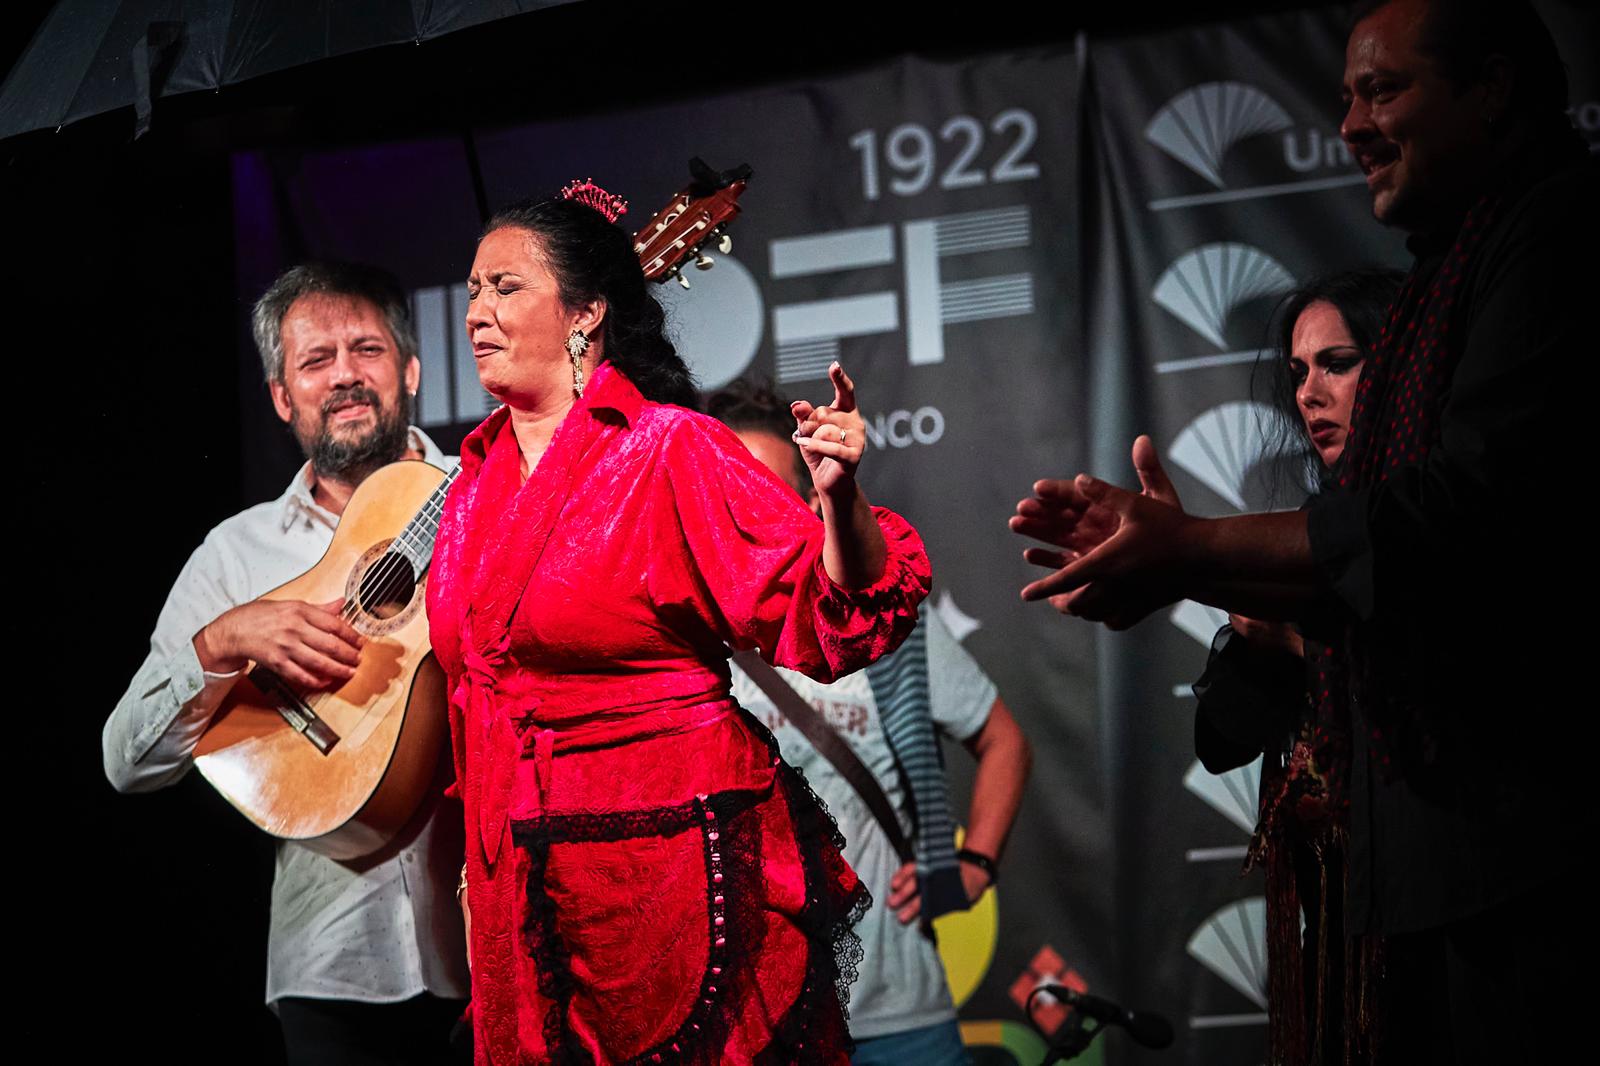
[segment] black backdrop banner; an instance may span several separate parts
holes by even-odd
[[[424,366],[418,421],[449,448],[490,410],[464,338],[465,277],[482,217],[478,185],[493,206],[585,176],[628,198],[639,223],[686,181],[688,157],[755,168],[729,256],[661,292],[680,347],[708,389],[746,373],[770,377],[793,397],[829,398],[824,369],[837,357],[856,379],[873,446],[861,474],[870,497],[907,514],[926,538],[936,570],[932,604],[994,679],[1034,744],[1036,771],[1006,859],[1004,885],[968,914],[941,919],[940,940],[968,1040],[982,1062],[1035,1064],[1046,1046],[1019,1006],[1039,979],[1061,980],[1174,1018],[1180,1039],[1159,1061],[1259,1063],[1265,1039],[1264,909],[1259,878],[1239,875],[1254,816],[1256,766],[1217,779],[1192,757],[1192,682],[1220,618],[1210,609],[1184,603],[1125,634],[1108,635],[1016,598],[1030,573],[1004,520],[1035,478],[1090,469],[1129,484],[1128,446],[1139,431],[1153,434],[1189,508],[1209,515],[1295,504],[1262,472],[1264,412],[1249,382],[1273,302],[1300,279],[1342,266],[1405,262],[1399,238],[1374,224],[1363,185],[1338,137],[1343,23],[1323,10],[939,62],[909,58],[826,81],[439,139],[334,150],[243,152],[233,159],[240,298],[247,306],[286,265],[309,255],[367,260],[393,269],[414,295]],[[239,419],[252,498],[275,496],[299,460],[263,398],[247,342]],[[1571,55],[1578,125],[1600,137],[1593,55]],[[1550,12],[1564,42],[1594,41],[1594,17],[1557,3]],[[1114,1033],[1077,1061],[1158,1061]],[[950,752],[954,797],[961,803],[970,784],[969,760]],[[1061,1015],[1048,1007],[1034,1018],[1047,1034]]]
[[[1264,461],[1272,414],[1252,376],[1273,306],[1289,288],[1318,274],[1359,266],[1408,265],[1401,235],[1375,225],[1364,185],[1339,137],[1345,23],[1341,11],[1324,9],[1089,44],[1087,70],[1084,301],[1088,360],[1095,369],[1093,467],[1132,482],[1127,450],[1135,433],[1150,432],[1189,510],[1210,515],[1297,505],[1296,467]],[[1115,875],[1115,924],[1124,996],[1177,1016],[1186,1062],[1254,1062],[1261,1053],[1266,1006],[1265,907],[1261,877],[1238,875],[1255,818],[1260,762],[1220,777],[1207,774],[1193,756],[1192,683],[1223,614],[1187,601],[1102,644],[1100,689]],[[1596,100],[1596,15],[1553,3],[1545,11],[1569,64],[1575,120],[1594,145],[1600,137]]]
[[[1110,412],[1093,442],[1096,470],[1127,470],[1129,442],[1137,432],[1151,433],[1188,508],[1220,515],[1299,501],[1269,498],[1276,483],[1262,459],[1271,411],[1252,396],[1251,379],[1273,305],[1296,282],[1325,271],[1366,263],[1403,264],[1401,241],[1372,222],[1368,194],[1338,135],[1343,33],[1338,14],[1316,13],[1189,29],[1143,39],[1093,43],[1088,50],[1095,105],[1088,121],[1095,167],[1087,195],[1097,207],[1087,319],[1089,353],[1101,371],[1099,409]],[[1115,912],[1126,997],[1168,1011],[1186,1032],[1183,1056],[1191,1063],[1254,1062],[1262,1052],[1266,1005],[1265,906],[1260,875],[1239,876],[1255,817],[1260,762],[1218,778],[1205,772],[1193,757],[1192,683],[1223,614],[1184,602],[1103,645],[1102,715],[1110,733],[1111,827],[1117,841]]]

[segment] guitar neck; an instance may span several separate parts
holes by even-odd
[[[389,549],[403,556],[411,563],[418,578],[427,571],[430,565],[440,520],[446,496],[460,469],[459,465],[450,471],[430,495],[422,507],[395,539]]]
[[[678,193],[635,234],[633,247],[647,280],[662,282],[674,278],[688,288],[681,268],[687,260],[694,259],[701,270],[710,267],[713,261],[706,251],[709,245],[726,252],[732,248],[724,229],[740,212],[738,201],[752,173],[748,166],[742,165],[729,171],[715,172],[697,158],[689,163],[694,180]]]

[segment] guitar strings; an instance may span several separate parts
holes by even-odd
[[[418,518],[428,518],[436,533],[438,520],[442,515],[442,507],[435,508],[435,500],[431,497],[422,510],[391,544],[389,549],[363,577],[354,596],[345,605],[341,612],[343,619],[352,623],[363,611],[363,599],[368,603],[383,603],[403,590],[408,582],[415,585],[422,577],[414,571],[410,559],[394,549],[397,544],[403,548],[416,548],[421,546],[410,542],[413,538],[413,526]]]
[[[346,604],[346,609],[359,614],[360,600],[364,598],[371,602],[382,602],[404,589],[406,583],[416,584],[422,576],[413,570],[411,558],[394,548],[417,550],[421,546],[417,541],[416,525],[419,519],[426,519],[436,535],[438,521],[443,511],[431,497],[423,508],[392,543],[375,566],[364,575],[356,599]],[[379,582],[371,588],[366,588],[377,574]],[[361,597],[361,590],[366,590],[367,596]]]
[[[354,597],[348,599],[341,613],[342,619],[353,625],[357,617],[363,613],[362,601],[381,603],[402,590],[409,581],[415,587],[423,576],[413,571],[410,558],[392,549],[397,545],[414,549],[422,545],[415,543],[419,520],[432,527],[432,535],[436,536],[446,493],[459,471],[459,467],[450,472],[376,563],[364,574]],[[300,699],[314,709],[328,692],[305,693]],[[373,575],[381,572],[373,589],[366,588]]]
[[[459,471],[459,466],[449,473],[374,566],[364,574],[354,596],[347,601],[340,616],[352,625],[358,616],[364,613],[363,603],[381,603],[398,594],[409,583],[414,586],[420,582],[423,575],[416,572],[409,557],[394,549],[398,546],[415,550],[420,548],[418,521],[432,527],[431,534],[436,536],[446,493]]]

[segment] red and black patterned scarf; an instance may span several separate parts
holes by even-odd
[[[1378,342],[1364,365],[1354,401],[1349,440],[1336,475],[1337,486],[1347,491],[1369,488],[1388,480],[1397,470],[1422,464],[1440,439],[1442,412],[1460,353],[1457,305],[1470,264],[1506,201],[1503,189],[1479,199],[1469,210],[1440,266],[1429,275],[1414,269],[1400,290]],[[1352,695],[1364,708],[1374,770],[1387,777],[1396,771],[1395,759],[1417,755],[1431,747],[1428,710],[1409,699],[1410,686],[1396,682],[1408,667],[1402,650],[1391,648],[1367,626],[1350,627],[1337,672],[1346,674],[1349,694],[1327,689],[1318,693],[1318,720],[1335,715],[1348,722],[1347,699]]]
[[[1383,965],[1383,939],[1342,930],[1346,887],[1352,743],[1368,743],[1376,773],[1390,774],[1391,736],[1427,734],[1426,714],[1378,685],[1380,648],[1355,626],[1339,650],[1308,644],[1309,707],[1289,756],[1283,764],[1263,766],[1260,820],[1248,865],[1263,865],[1267,875],[1270,1002],[1269,1059],[1274,1065],[1368,1062],[1381,1053],[1380,976]],[[1384,482],[1396,469],[1421,463],[1440,438],[1440,419],[1459,349],[1452,334],[1453,314],[1469,264],[1501,210],[1503,195],[1482,197],[1468,212],[1440,268],[1428,275],[1414,269],[1397,297],[1378,342],[1365,360],[1355,399],[1349,441],[1333,479],[1341,490],[1356,490]],[[1316,944],[1301,943],[1300,908],[1313,902],[1298,889],[1307,876],[1317,879]],[[1353,738],[1350,705],[1353,691],[1368,710],[1368,737]],[[1314,953],[1315,965],[1304,965],[1307,950]]]
[[[1245,868],[1263,867],[1266,877],[1269,1024],[1268,1061],[1271,1066],[1330,1066],[1372,1061],[1376,1036],[1373,1007],[1382,946],[1375,938],[1350,938],[1343,931],[1349,812],[1350,731],[1339,657],[1324,646],[1306,643],[1308,686],[1306,711],[1287,758],[1279,762],[1270,751],[1263,763],[1259,821]],[[1302,931],[1302,907],[1306,912],[1306,930],[1315,930],[1316,938],[1307,943]]]

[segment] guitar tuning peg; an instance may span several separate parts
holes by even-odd
[[[708,270],[715,265],[715,260],[710,256],[705,254],[701,254],[696,257],[695,264],[696,268],[702,270]]]
[[[688,279],[679,272],[675,274],[677,280],[682,287],[686,290],[690,289],[691,285]]]
[[[717,247],[722,254],[730,254],[733,244],[730,236],[726,234],[721,234]]]

